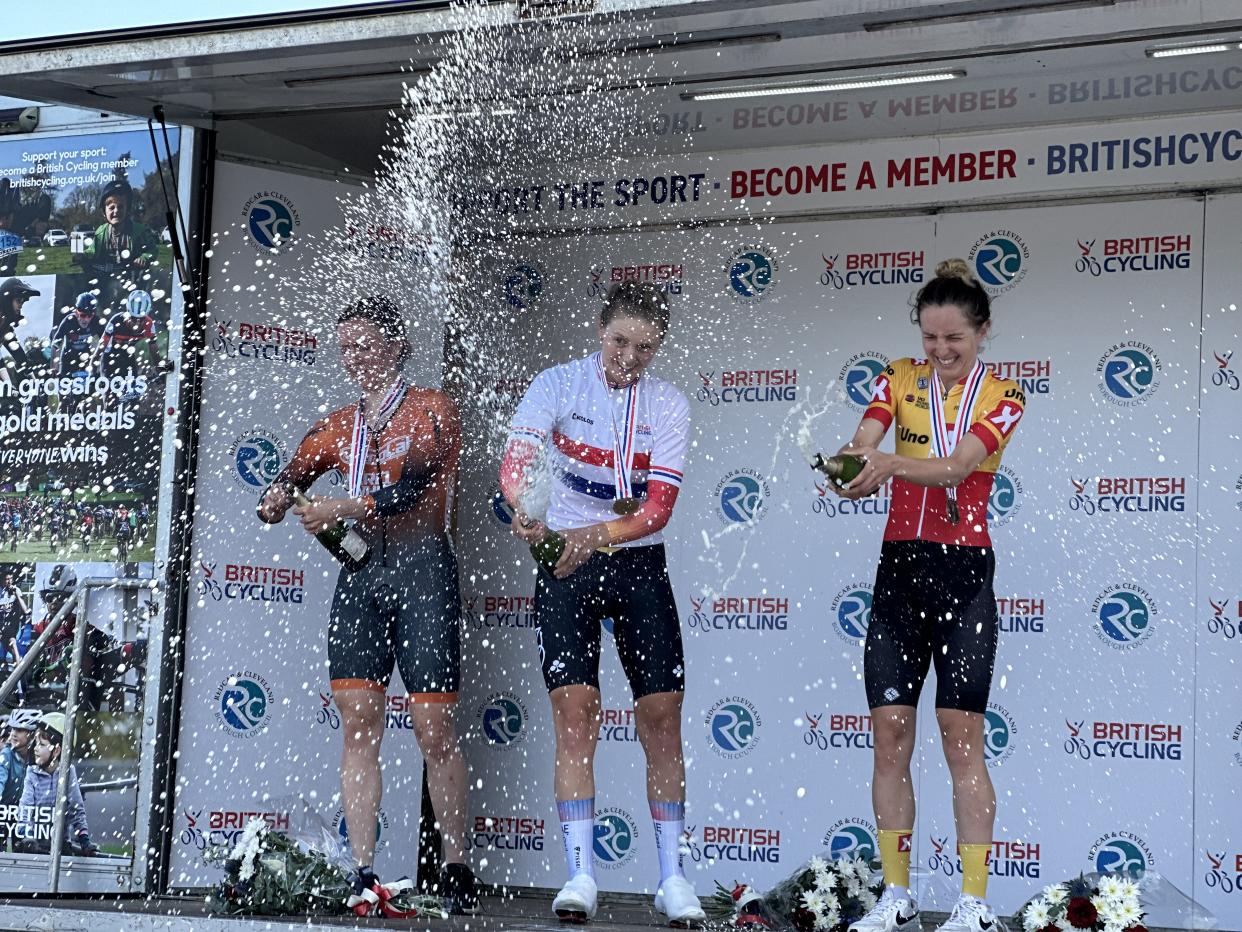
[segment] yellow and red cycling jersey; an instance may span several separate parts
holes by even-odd
[[[945,489],[921,486],[894,476],[888,523],[884,535],[885,540],[926,540],[939,543],[983,547],[991,545],[987,522],[987,508],[993,482],[1005,448],[1023,414],[1026,397],[1015,382],[988,374],[981,387],[969,432],[982,442],[989,456],[956,488],[961,520],[955,525],[948,520]],[[880,422],[886,430],[896,421],[896,454],[918,459],[929,458],[932,435],[929,393],[933,390],[933,369],[928,359],[898,358],[874,381],[873,399],[863,416]],[[951,387],[944,406],[948,430],[953,431],[966,379]]]

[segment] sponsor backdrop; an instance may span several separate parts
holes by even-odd
[[[218,236],[213,255],[194,535],[195,588],[187,623],[187,668],[183,696],[172,885],[180,887],[217,883],[219,872],[202,863],[201,852],[209,843],[231,843],[253,815],[282,830],[290,827],[286,798],[301,795],[343,839],[355,828],[343,822],[339,792],[340,719],[328,684],[325,643],[327,613],[339,565],[289,515],[282,525],[264,526],[254,515],[259,496],[286,463],[314,419],[354,398],[339,370],[332,311],[284,308],[262,284],[303,267],[316,239],[341,221],[336,199],[349,190],[337,183],[221,162],[217,167],[214,208]],[[384,802],[378,825],[377,867],[386,876],[415,873],[422,768],[399,675],[394,674],[386,710]],[[440,357],[421,346],[408,373],[416,382],[439,384],[439,368],[429,371],[423,359]],[[317,494],[341,494],[342,477],[330,472],[314,487]]]
[[[842,503],[801,461],[794,438],[807,417],[816,448],[833,451],[852,433],[878,375],[891,359],[921,353],[908,302],[940,257],[964,256],[995,297],[995,330],[983,358],[1024,392],[1028,410],[991,499],[1001,637],[985,748],[1000,801],[992,870],[996,905],[1010,911],[1042,884],[1099,868],[1155,869],[1217,912],[1225,929],[1242,929],[1237,897],[1242,833],[1237,817],[1242,722],[1235,650],[1242,627],[1234,530],[1242,507],[1238,397],[1238,200],[1153,200],[882,219],[817,220],[512,242],[505,260],[471,269],[480,303],[494,307],[508,356],[475,395],[499,403],[463,405],[466,438],[493,438],[488,454],[464,457],[457,512],[464,630],[461,717],[474,789],[469,816],[475,867],[486,881],[554,888],[564,878],[552,786],[552,733],[531,614],[535,567],[494,503],[496,440],[530,378],[543,367],[590,352],[601,295],[614,280],[654,280],[671,294],[674,324],[655,368],[692,399],[694,443],[667,547],[686,640],[689,868],[702,894],[739,879],[767,886],[815,852],[870,854],[877,845],[869,794],[872,735],[860,675],[874,574],[889,497]],[[235,300],[254,279],[253,229],[218,247],[195,537],[201,598],[191,612],[181,763],[178,885],[210,881],[197,856],[202,843],[240,830],[246,811],[283,824],[267,801],[299,791],[332,820],[338,808],[338,720],[323,671],[323,618],[336,568],[289,524],[266,530],[248,521],[258,493],[297,443],[313,411],[349,400],[331,369],[330,334]],[[631,698],[611,646],[604,654],[595,851],[603,889],[652,892],[658,876]],[[917,881],[927,907],[948,909],[960,881],[948,789],[928,688],[920,715]],[[329,185],[222,164],[215,215],[250,222],[254,205],[312,231],[332,221]],[[390,873],[414,870],[418,761],[393,681],[380,864]]]
[[[1242,724],[1234,638],[1241,635],[1236,548],[1228,546],[1242,503],[1234,349],[1238,345],[1237,200],[1209,203],[1196,200],[1168,199],[911,218],[800,222],[531,242],[511,255],[511,266],[538,269],[539,293],[528,296],[511,332],[518,360],[506,374],[507,404],[468,428],[483,433],[507,418],[528,379],[544,366],[590,352],[600,296],[617,279],[654,280],[671,292],[674,325],[655,367],[692,399],[694,443],[667,545],[687,648],[686,735],[691,869],[701,894],[738,879],[768,886],[816,851],[871,853],[877,845],[869,794],[872,739],[860,664],[888,495],[853,504],[833,497],[802,462],[793,438],[809,412],[815,447],[833,452],[851,433],[889,359],[920,354],[919,335],[908,319],[909,300],[940,257],[964,256],[994,296],[994,333],[983,358],[1027,396],[1027,414],[998,476],[991,504],[1000,642],[985,748],[1000,802],[992,864],[994,900],[1011,911],[1043,884],[1100,868],[1154,869],[1216,910],[1225,928],[1242,928],[1235,894],[1242,827],[1236,819]],[[472,803],[480,872],[491,881],[555,886],[563,879],[551,776],[552,737],[531,619],[534,566],[493,507],[494,463],[465,470],[459,513],[471,689],[464,701],[480,715],[505,707],[507,732],[478,735],[471,760],[484,780]],[[653,891],[658,875],[629,693],[613,650],[605,649],[595,852],[604,889]],[[932,704],[934,673],[921,708],[915,857],[925,905],[947,910],[961,887],[949,790]]]

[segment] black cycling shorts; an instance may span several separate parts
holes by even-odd
[[[999,621],[993,589],[995,558],[991,548],[951,545],[917,540],[883,542],[877,573],[871,615],[865,646],[864,676],[869,708],[890,705],[916,706],[930,664],[934,661],[937,681],[936,707],[981,713],[986,711],[996,652]]]
[[[535,616],[544,681],[549,691],[568,685],[589,685],[598,689],[602,622],[610,618],[621,664],[636,700],[651,694],[684,691],[684,655],[677,609],[668,574],[664,545],[651,545],[617,549],[614,553],[595,553],[567,579],[557,580],[546,568],[539,567],[535,599]]]
[[[334,594],[328,629],[329,673],[334,691],[361,688],[385,692],[395,664],[407,693],[417,702],[455,702],[460,678],[459,628],[460,602],[456,560],[447,537],[434,537],[396,545],[390,540],[383,560],[374,552],[370,562],[357,572],[341,571]]]

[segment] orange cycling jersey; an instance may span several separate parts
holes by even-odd
[[[368,515],[355,525],[379,550],[378,557],[386,558],[389,545],[444,534],[460,456],[460,423],[455,403],[443,392],[410,386],[396,411],[379,430],[371,430],[363,480]],[[338,469],[348,477],[356,405],[350,405],[332,412],[311,427],[281,477],[304,490],[329,469]]]
[[[1013,381],[988,375],[981,387],[969,432],[983,443],[988,455],[978,468],[956,487],[961,519],[956,525],[947,520],[946,489],[920,486],[895,476],[892,482],[892,496],[884,540],[926,540],[938,543],[986,547],[991,545],[987,522],[987,508],[995,475],[1004,450],[1024,412],[1025,395]],[[894,361],[874,382],[873,399],[863,417],[879,421],[886,430],[896,420],[896,454],[918,459],[928,458],[931,447],[931,420],[929,395],[933,382],[933,370],[928,360],[907,358]],[[953,431],[965,384],[964,379],[950,388],[944,407],[948,430]]]

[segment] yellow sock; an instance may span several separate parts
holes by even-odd
[[[963,876],[962,893],[981,899],[986,897],[988,874],[988,860],[993,846],[989,844],[968,844],[958,843],[958,853],[962,864]]]
[[[909,889],[912,829],[892,830],[881,830],[879,832],[879,846],[885,884]]]

